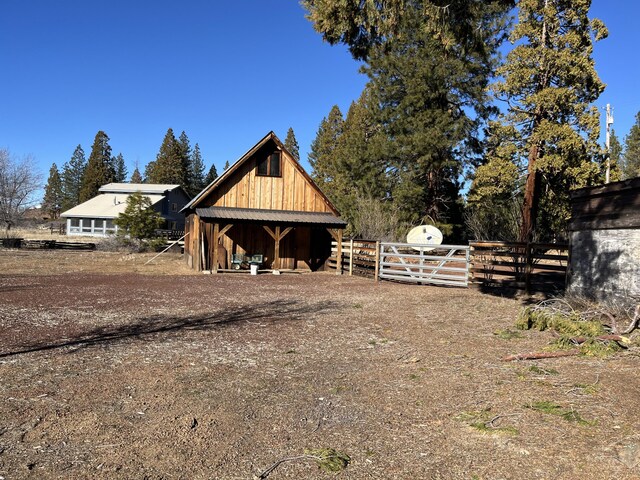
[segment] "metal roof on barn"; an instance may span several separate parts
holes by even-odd
[[[302,224],[332,226],[344,228],[347,224],[343,219],[337,217],[332,213],[300,211],[291,211],[226,207],[216,207],[212,206],[207,208],[197,208],[196,213],[200,218],[207,219],[217,219],[247,221],[272,222],[291,224]]]

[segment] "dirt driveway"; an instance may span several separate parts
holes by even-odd
[[[520,307],[519,302],[467,290],[394,284],[326,274],[284,275],[159,275],[183,271],[178,259],[167,257],[164,270],[137,273],[141,260],[128,261],[136,268],[115,268],[116,274],[94,273],[98,260],[89,253],[60,266],[55,253],[31,253],[16,265],[5,251],[0,257],[0,478],[250,479],[280,459],[302,455],[306,449],[333,448],[350,456],[350,464],[340,473],[326,473],[309,459],[286,461],[271,472],[268,479],[338,478],[459,479],[571,479],[640,478],[640,403],[637,353],[632,351],[606,359],[576,357],[515,364],[500,361],[503,355],[542,349],[550,340],[548,333],[522,332],[519,339],[508,333]],[[547,403],[560,409],[530,408]]]

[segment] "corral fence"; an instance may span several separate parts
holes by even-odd
[[[155,229],[155,233],[157,237],[162,238],[168,241],[176,241],[182,238],[185,234],[185,230],[167,229]]]
[[[565,285],[569,258],[569,244],[547,243],[487,242],[470,242],[471,254],[471,282],[479,286],[511,288],[521,290],[547,292],[563,290]]]
[[[483,241],[470,242],[469,246],[457,245],[428,245],[382,242],[367,240],[346,240],[342,242],[341,263],[341,273],[402,282],[459,286],[496,287],[539,292],[556,292],[564,289],[569,258],[569,245],[556,243],[487,242]],[[329,269],[337,270],[337,241],[332,244],[332,253],[326,265]]]
[[[467,287],[469,276],[469,255],[470,247],[457,245],[430,245],[399,243],[390,243],[382,242],[380,246],[380,262],[379,278],[384,279],[423,284],[427,283],[451,286]]]
[[[379,242],[368,240],[348,240],[342,242],[341,263],[341,274],[347,274],[375,278],[376,276],[376,268],[377,250]],[[332,245],[331,256],[327,262],[327,267],[336,271],[337,265],[337,242],[333,240]]]
[[[95,243],[79,242],[66,242],[54,240],[31,240],[19,238],[9,238],[7,239],[2,239],[1,245],[6,248],[40,249],[53,249],[76,250],[95,250],[96,246]]]
[[[349,240],[342,243],[341,273],[396,281],[425,284],[430,283],[435,284],[467,287],[469,274],[469,247],[457,245],[427,245],[400,243],[380,242],[365,240]],[[337,242],[333,241],[332,246],[332,254],[327,263],[327,268],[337,270]]]

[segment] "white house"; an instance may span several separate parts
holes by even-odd
[[[165,219],[165,228],[176,230],[184,230],[184,216],[180,211],[191,199],[180,185],[157,184],[111,183],[101,187],[97,196],[62,213],[61,217],[65,218],[67,235],[105,236],[117,232],[117,227],[113,221],[121,213],[125,211],[128,197],[133,193],[140,192],[150,200],[153,208]]]

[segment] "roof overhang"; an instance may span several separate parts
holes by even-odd
[[[206,208],[197,208],[196,213],[201,219],[222,220],[229,222],[250,222],[276,224],[299,225],[311,225],[326,226],[336,228],[344,228],[348,223],[332,213],[318,212],[292,211],[225,207],[210,207]]]

